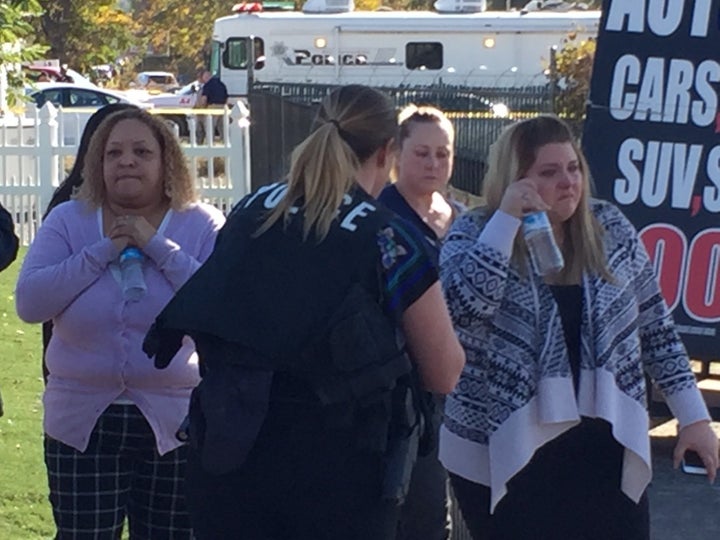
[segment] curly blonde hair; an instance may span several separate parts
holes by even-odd
[[[172,209],[181,210],[198,199],[198,193],[190,174],[185,156],[175,136],[162,120],[141,109],[131,108],[109,115],[100,125],[92,136],[85,159],[82,175],[84,180],[75,198],[83,200],[95,207],[101,206],[106,199],[106,192],[103,173],[103,163],[106,144],[114,127],[123,120],[138,120],[147,126],[153,134],[161,149],[162,179],[165,194]]]

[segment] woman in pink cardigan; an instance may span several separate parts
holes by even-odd
[[[17,314],[28,323],[53,322],[54,328],[45,359],[50,373],[44,395],[45,460],[58,539],[86,537],[116,538],[127,516],[131,538],[192,538],[184,497],[185,450],[174,436],[187,411],[191,389],[199,382],[194,344],[187,337],[169,369],[157,371],[141,350],[142,339],[162,307],[208,257],[225,218],[216,208],[197,202],[197,195],[178,142],[162,121],[137,108],[109,115],[93,136],[85,162],[82,187],[75,199],[56,207],[43,224],[29,250],[20,273],[16,292]],[[136,300],[124,299],[118,259],[127,247],[140,249],[146,293]]]

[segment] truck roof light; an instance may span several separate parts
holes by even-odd
[[[262,2],[248,2],[246,1],[233,5],[232,10],[233,13],[244,13],[259,12],[263,11],[263,6]]]

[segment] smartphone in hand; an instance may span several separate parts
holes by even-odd
[[[684,473],[698,475],[706,475],[707,473],[705,466],[701,458],[695,451],[687,450],[681,463],[681,468]]]

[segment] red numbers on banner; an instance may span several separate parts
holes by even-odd
[[[698,233],[692,240],[689,247],[685,234],[681,229],[665,223],[656,223],[644,228],[639,234],[655,267],[662,293],[670,309],[674,309],[681,300],[687,314],[692,319],[702,322],[720,322],[720,229],[706,229]]]

